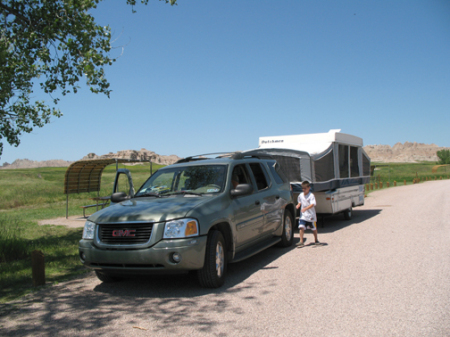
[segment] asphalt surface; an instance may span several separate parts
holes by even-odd
[[[313,240],[312,233],[307,233],[306,247],[283,249],[274,247],[240,263],[229,265],[227,281],[222,288],[212,290],[199,288],[195,277],[187,275],[139,278],[114,284],[102,284],[93,274],[41,290],[20,300],[0,306],[0,336],[183,336],[187,335],[228,336],[450,336],[450,181],[446,180],[392,188],[374,192],[365,200],[365,206],[356,208],[351,221],[345,221],[342,215],[328,218],[324,228],[319,228],[319,240],[325,244],[319,247],[307,245]],[[298,231],[294,240],[298,243]]]

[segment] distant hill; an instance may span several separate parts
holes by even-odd
[[[438,161],[437,152],[443,149],[450,149],[450,148],[440,147],[434,144],[429,144],[405,142],[404,144],[398,143],[392,147],[388,145],[368,145],[363,148],[371,159],[372,162],[407,162],[432,161]],[[134,150],[125,150],[114,153],[111,152],[104,155],[97,155],[91,152],[80,160],[97,159],[102,159],[113,158],[150,160],[154,163],[165,165],[169,165],[174,163],[181,158],[175,155],[164,156],[166,155],[159,155],[152,151],[142,149],[138,151]],[[26,159],[17,159],[11,164],[5,163],[0,169],[34,168],[43,167],[68,167],[72,162],[63,160],[33,161]]]
[[[150,160],[154,163],[165,165],[169,165],[174,163],[181,158],[175,155],[171,155],[167,156],[163,155],[159,155],[152,151],[144,149],[139,150],[141,151],[131,150],[118,151],[116,154],[111,152],[108,154],[99,156],[94,153],[90,153],[81,159],[79,160],[98,159],[105,159],[112,158],[129,159],[133,160],[137,159],[146,160]],[[17,159],[12,164],[4,163],[0,168],[1,169],[35,168],[44,167],[68,167],[73,161],[58,160],[38,161],[34,161],[26,159]]]
[[[368,145],[363,148],[370,157],[372,162],[410,162],[410,163],[422,161],[437,161],[440,159],[436,156],[437,151],[450,148],[440,147],[434,144],[429,144],[405,142],[404,144],[398,143],[392,147],[388,145]]]

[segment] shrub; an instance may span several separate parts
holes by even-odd
[[[444,165],[445,164],[450,164],[450,150],[445,149],[443,150],[437,151],[437,155],[439,158],[438,164]]]

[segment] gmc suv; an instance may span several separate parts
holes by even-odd
[[[94,269],[98,278],[104,282],[113,282],[127,275],[175,271],[196,271],[201,286],[212,288],[220,287],[224,282],[228,263],[240,261],[276,244],[286,248],[293,243],[293,228],[295,209],[289,182],[274,159],[269,156],[263,157],[249,153],[236,152],[230,155],[209,159],[198,157],[189,157],[155,172],[136,193],[112,193],[111,206],[95,213],[87,219],[79,246],[80,259],[85,266]],[[129,173],[122,169],[120,173]]]

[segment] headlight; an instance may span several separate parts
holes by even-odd
[[[82,239],[94,239],[94,237],[95,223],[88,221],[86,221],[83,232]]]
[[[164,237],[165,239],[180,238],[190,237],[199,235],[198,224],[196,220],[192,219],[181,219],[179,220],[169,221],[165,223]]]

